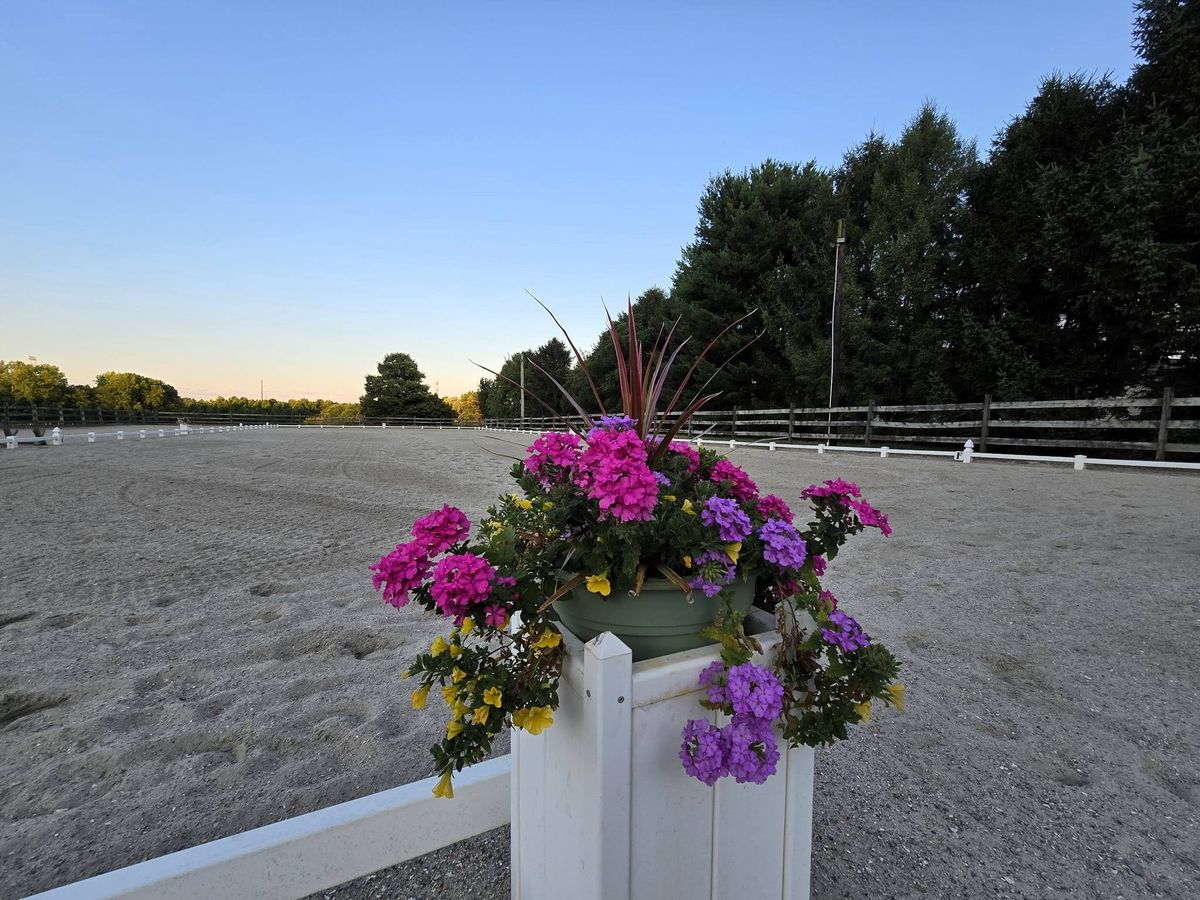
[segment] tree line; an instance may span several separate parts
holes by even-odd
[[[1132,37],[1140,60],[1127,82],[1080,74],[1051,74],[1027,107],[996,134],[984,159],[944,110],[925,104],[895,140],[874,132],[848,151],[837,168],[770,160],[741,173],[727,171],[711,180],[701,198],[694,240],[682,250],[669,290],[652,286],[633,305],[643,336],[679,319],[678,335],[704,341],[751,309],[757,314],[720,342],[711,357],[715,366],[760,334],[714,381],[719,406],[822,405],[828,398],[834,243],[839,221],[844,221],[847,249],[840,331],[840,399],[843,404],[954,402],[993,394],[997,399],[1078,398],[1173,386],[1177,394],[1200,391],[1200,6],[1193,0],[1141,0]],[[522,355],[584,398],[591,393],[565,345],[557,339],[507,356],[500,373],[517,382]],[[506,380],[486,377],[479,382],[478,403],[487,417],[512,417],[519,408],[519,390]],[[617,401],[613,354],[606,331],[584,351],[608,405]],[[527,364],[526,385],[561,411],[565,409],[547,378]],[[545,410],[527,401],[527,415],[543,415]],[[701,383],[714,372],[708,364],[699,371]]]

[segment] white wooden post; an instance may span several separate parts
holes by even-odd
[[[824,454],[826,446],[824,443],[819,443],[817,446],[817,450],[818,454]]]
[[[118,431],[117,434],[117,439],[119,440],[123,440],[124,438],[124,432],[122,431]]]
[[[731,450],[736,448],[736,440],[732,439],[729,442],[729,447]]]
[[[51,431],[51,445],[56,446],[62,446],[64,441],[63,438],[63,434],[60,428],[57,426]]]
[[[15,435],[10,435],[5,437],[6,449],[16,449],[18,445],[17,439]]]
[[[961,460],[964,463],[970,463],[974,450],[974,444],[973,440],[968,438],[965,442]]]
[[[537,737],[516,729],[512,737],[512,896],[518,900],[570,897],[622,900],[629,898],[809,898],[814,753],[811,748],[788,749],[781,741],[781,760],[776,774],[764,785],[738,784],[725,778],[712,789],[684,773],[678,756],[683,726],[689,718],[717,719],[699,706],[698,676],[718,655],[715,645],[634,664],[629,649],[608,632],[585,645],[564,630],[567,652],[553,727]],[[769,629],[757,634],[768,655],[779,640]]]
[[[776,445],[774,441],[770,441],[772,442],[769,442],[768,447],[769,451],[774,452],[776,449]]]
[[[87,441],[90,443],[94,443],[96,439],[96,433],[90,431],[87,435]]]
[[[1081,471],[1085,469],[1087,459],[1086,455],[1075,455],[1073,461],[1073,469],[1077,471]]]
[[[165,437],[165,430],[163,429],[159,429],[158,432],[158,436],[161,438]]]
[[[889,447],[885,446],[881,446],[880,451],[880,458],[887,458],[888,456]]]

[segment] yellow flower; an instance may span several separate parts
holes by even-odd
[[[606,597],[611,593],[611,586],[606,572],[598,575],[588,575],[586,586],[588,591],[596,593]]]
[[[871,707],[871,703],[869,700],[859,704],[854,704],[854,709],[863,724],[869,722]]]
[[[410,677],[410,672],[406,669],[402,674],[402,678],[406,679]]]
[[[536,648],[555,648],[561,641],[562,635],[547,626],[539,638],[531,645]]]
[[[436,657],[447,651],[450,646],[443,637],[438,636],[433,643],[431,647],[431,654]]]
[[[900,683],[896,683],[891,685],[886,689],[892,700],[892,704],[899,711],[903,713],[906,688],[904,684]]]
[[[551,501],[544,501],[542,504],[542,511],[548,511],[553,509],[554,505]]]
[[[499,688],[493,687],[485,690],[483,696],[484,703],[495,707],[500,708],[502,704],[502,692]]]
[[[725,547],[725,552],[732,563],[737,563],[740,552],[742,546],[741,542],[727,544]]]
[[[686,568],[692,568],[693,562],[691,555],[686,555],[683,557],[683,561]]]
[[[470,617],[465,617],[461,626],[459,626],[459,630],[464,636],[469,634],[475,627],[475,621]]]
[[[449,652],[452,657],[457,658],[462,652],[462,647],[457,644],[452,644],[450,647]]]
[[[684,499],[682,502],[682,511],[689,515],[695,516],[696,514],[693,508],[691,501],[688,499]]]
[[[457,720],[453,720],[448,723],[446,730],[447,739],[453,739],[464,730],[463,722]]]
[[[453,684],[457,684],[467,677],[467,673],[456,666],[452,671],[451,675]]]
[[[664,494],[661,498],[664,502],[672,502],[670,503],[676,502],[677,498],[675,495],[668,495]]]
[[[486,523],[485,527],[494,534],[497,534],[504,529],[504,524],[502,521],[493,519]]]
[[[411,695],[413,708],[419,710],[425,708],[429,687],[425,686],[413,691]]]
[[[536,736],[553,724],[550,706],[544,706],[515,711],[512,717],[515,726],[523,729]]]
[[[460,700],[456,699],[451,707],[453,716],[458,719],[463,719],[471,710]]]
[[[447,769],[443,774],[432,792],[435,797],[453,799],[452,776],[452,769]]]
[[[490,707],[486,705],[482,705],[475,709],[472,717],[474,722],[478,724],[482,724],[486,723],[490,711]]]
[[[457,699],[458,695],[458,689],[453,685],[446,685],[441,688],[441,692],[444,700],[448,705],[452,706]]]
[[[517,498],[515,502],[517,506],[524,510],[530,510],[532,507],[532,502],[525,498]]]

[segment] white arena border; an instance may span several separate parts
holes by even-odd
[[[965,464],[977,460],[992,460],[1008,462],[1069,463],[1075,471],[1083,471],[1088,466],[1125,467],[1200,471],[1200,462],[1110,459],[1104,458],[1091,458],[1085,455],[1063,456],[987,453],[974,451],[974,441],[968,439],[961,451],[900,449],[883,446],[877,448],[843,446],[820,443],[814,445],[756,441],[717,440],[701,437],[683,439],[698,446],[723,447],[730,449],[764,449],[770,451],[815,451],[819,454],[842,452],[864,454],[885,458],[892,456],[923,456],[948,458]],[[543,432],[537,430],[488,427],[484,430],[536,435]]]
[[[171,428],[156,428],[102,432],[64,432],[56,426],[48,434],[19,439],[16,435],[4,437],[3,446],[8,449],[15,449],[21,444],[34,445],[63,446],[68,441],[94,443],[100,438],[114,438],[118,441],[128,439],[162,438],[166,437],[268,429],[280,427],[276,424],[265,423],[248,425],[240,424],[236,426],[193,426],[185,423]]]

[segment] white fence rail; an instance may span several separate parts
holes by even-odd
[[[55,426],[49,433],[22,437],[18,434],[5,436],[3,446],[7,449],[16,449],[21,445],[64,446],[68,441],[78,443],[96,443],[98,439],[135,440],[217,433],[267,429],[280,427],[274,424],[263,423],[257,424],[230,426],[196,426],[185,424],[171,427],[97,432],[66,432]]]
[[[431,795],[437,777],[419,781],[167,855],[35,895],[34,900],[218,900],[241,898],[260,900],[293,900],[346,882],[507,824],[510,819],[510,757],[504,756],[469,767],[455,778],[455,799],[447,801]]]

